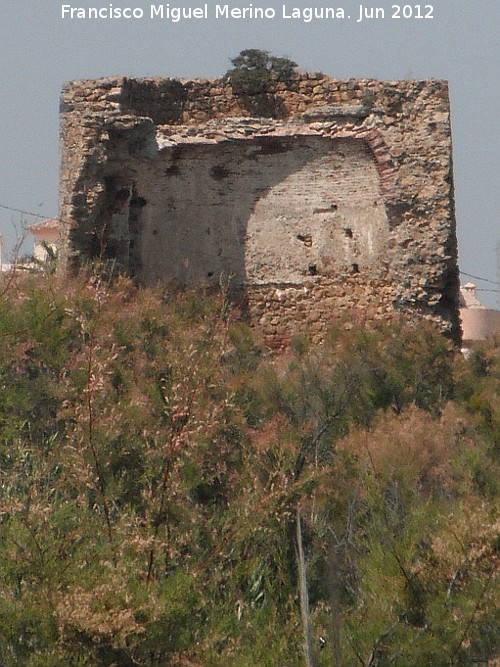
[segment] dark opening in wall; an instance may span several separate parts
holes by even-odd
[[[313,211],[314,214],[329,213],[331,213],[337,211],[338,207],[339,206],[335,203],[331,203],[328,207],[316,208]]]
[[[309,275],[317,275],[317,266],[315,265],[311,265],[308,267],[308,271]]]
[[[132,277],[137,276],[140,271],[142,266],[141,249],[142,219],[142,212],[147,203],[146,199],[138,194],[136,188],[136,184],[133,182],[131,197],[129,202],[128,219],[129,242],[128,255],[128,271]]]
[[[147,202],[145,198],[138,196],[133,195],[130,201],[130,207],[136,207],[141,208],[147,204]]]
[[[285,153],[291,150],[292,146],[290,142],[282,139],[278,137],[266,137],[260,140],[261,151],[261,155],[272,155],[281,153]]]
[[[176,165],[170,165],[164,172],[165,176],[171,177],[172,176],[179,176],[180,174],[180,168]]]
[[[117,204],[120,205],[128,200],[130,196],[130,189],[127,187],[122,187],[116,191],[115,197],[116,201]]]
[[[132,193],[130,183],[128,177],[124,174],[117,173],[104,178],[105,194],[105,202],[102,208],[102,215],[106,217],[122,211],[125,205],[130,199]]]
[[[299,241],[303,242],[306,247],[311,247],[312,245],[312,236],[309,234],[303,235],[298,233],[297,238]]]
[[[344,233],[346,237],[352,239],[353,237],[353,233],[352,229],[348,228],[344,228]]]
[[[357,263],[353,263],[351,266],[352,273],[360,273],[359,266]]]
[[[230,171],[225,167],[222,165],[214,165],[211,169],[211,176],[216,180],[222,180],[226,178],[230,175]]]

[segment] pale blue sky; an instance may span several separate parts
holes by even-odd
[[[301,70],[322,71],[337,78],[370,77],[385,79],[418,78],[444,78],[450,81],[454,148],[456,206],[461,271],[497,281],[497,246],[500,242],[500,216],[498,210],[500,135],[500,0],[434,0],[434,19],[390,19],[392,2],[365,3],[364,7],[383,7],[387,18],[356,24],[360,3],[349,0],[320,3],[301,0],[286,2],[287,8],[313,6],[343,7],[353,19],[307,22],[280,19],[282,2],[253,0],[253,5],[277,8],[277,18],[271,21],[213,19],[215,2],[209,0],[209,20],[174,23],[165,20],[61,20],[61,2],[53,0],[3,0],[0,18],[0,64],[2,98],[0,102],[0,204],[49,216],[57,215],[58,189],[58,114],[59,94],[63,81],[111,75],[209,77],[221,75],[230,67],[229,59],[245,48],[262,48],[295,59]],[[143,0],[90,1],[78,0],[73,7],[139,7],[149,16],[150,3]],[[0,207],[0,228],[10,248],[15,238],[14,224],[20,225],[22,215]],[[481,299],[489,306],[500,305],[499,294],[480,292]],[[195,7],[204,3],[179,1],[178,6]],[[476,281],[479,287],[498,289],[495,285]],[[231,7],[247,7],[252,3],[232,2]],[[36,219],[24,216],[29,225]]]

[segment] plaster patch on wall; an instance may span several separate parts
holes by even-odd
[[[364,270],[377,274],[381,255],[385,253],[389,230],[385,207],[377,204],[381,199],[379,176],[370,150],[363,142],[347,139],[296,136],[277,139],[264,137],[213,144],[190,144],[163,150],[156,162],[143,165],[134,176],[134,189],[148,193],[148,203],[141,211],[141,279],[148,285],[160,280],[186,286],[218,281],[222,273],[231,274],[236,285],[279,283],[302,284],[312,265],[316,267],[316,274],[333,275],[346,271],[355,262]],[[353,239],[346,251],[343,231],[349,225]],[[310,242],[297,243],[301,235]],[[254,159],[248,160],[249,144]]]

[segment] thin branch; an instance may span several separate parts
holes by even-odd
[[[447,601],[449,601],[450,600],[452,596],[457,582],[461,576],[463,571],[461,566],[455,571],[448,587],[446,597]]]
[[[95,470],[98,482],[98,486],[106,524],[108,538],[113,554],[113,560],[116,561],[116,556],[115,551],[110,512],[107,497],[107,492],[105,479],[101,468],[100,461],[94,439],[94,422],[93,391],[91,382],[94,362],[94,332],[92,327],[89,334],[87,369],[86,401],[88,421],[88,442],[92,456]]]
[[[164,458],[163,466],[159,508],[154,528],[153,538],[148,557],[148,563],[146,581],[148,585],[152,578],[154,563],[159,532],[163,517],[166,509],[168,485],[172,468],[172,463],[183,433],[192,415],[192,410],[197,389],[192,389],[189,395],[181,397],[182,402],[186,407],[183,412],[183,417],[172,425],[169,446]],[[191,376],[185,386],[190,386],[194,375],[194,371],[192,371]]]
[[[487,592],[496,572],[495,563],[492,564],[492,565],[486,581],[474,607],[474,609],[451,656],[450,663],[451,665],[455,664],[455,660],[460,649],[464,641],[465,641],[483,601],[486,596]]]
[[[366,667],[365,662],[363,659],[354,643],[354,642],[350,634],[347,633],[347,640],[356,657],[362,666],[362,667]]]
[[[366,667],[371,667],[375,664],[375,660],[379,654],[379,649],[383,641],[394,632],[399,624],[400,620],[399,618],[393,625],[382,633],[377,639],[374,643],[372,647],[372,651],[368,662]]]
[[[306,667],[315,667],[312,645],[310,619],[310,614],[307,581],[306,565],[303,547],[301,519],[300,507],[297,505],[296,520],[296,549],[299,579],[299,588],[300,602],[303,630],[304,648],[304,652]]]
[[[403,650],[408,650],[409,646],[413,645],[419,638],[423,634],[430,630],[430,626],[426,624],[426,625],[419,629],[415,637],[410,641],[401,649],[393,654],[388,660],[389,664],[394,664],[395,660],[399,658],[403,652]]]

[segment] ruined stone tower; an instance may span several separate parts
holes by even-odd
[[[61,109],[61,175],[60,198],[61,254],[63,267],[73,267],[90,258],[101,257],[147,286],[160,281],[179,287],[210,287],[231,276],[231,286],[271,342],[286,341],[295,332],[306,331],[319,338],[333,319],[352,308],[381,319],[401,310],[436,320],[451,337],[458,338],[458,278],[453,193],[448,85],[442,81],[413,81],[335,80],[320,74],[300,74],[288,83],[275,82],[266,92],[247,96],[234,94],[229,81],[213,80],[141,79],[120,78],[72,82],[63,87]]]

